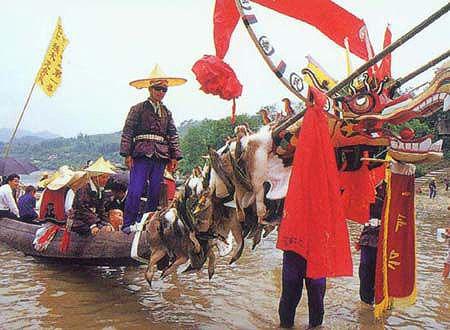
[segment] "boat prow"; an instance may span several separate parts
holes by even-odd
[[[138,265],[143,264],[150,254],[150,247],[145,232],[126,234],[122,232],[100,232],[95,236],[82,236],[74,232],[70,232],[70,240],[67,251],[63,252],[60,251],[61,241],[63,237],[64,230],[59,230],[46,249],[42,251],[38,251],[34,248],[33,243],[37,230],[43,226],[39,225],[26,223],[6,218],[0,218],[0,242],[4,243],[13,248],[37,259],[47,262],[84,265],[96,265],[115,266]]]

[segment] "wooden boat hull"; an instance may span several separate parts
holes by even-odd
[[[13,248],[37,259],[46,262],[85,265],[103,265],[114,266],[139,265],[143,263],[131,257],[131,253],[133,241],[137,233],[126,234],[122,232],[101,232],[94,236],[81,236],[73,232],[70,235],[70,241],[68,249],[64,254],[60,250],[60,243],[63,236],[63,230],[58,231],[53,239],[44,251],[38,251],[32,246],[36,231],[42,226],[38,225],[25,223],[6,218],[0,218],[0,242],[4,243]],[[143,232],[137,245],[137,255],[148,260],[150,253],[150,249],[145,231]]]

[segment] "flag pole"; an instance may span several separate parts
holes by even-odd
[[[397,80],[392,88],[391,93],[392,93],[398,88],[405,83],[414,78],[418,75],[430,68],[449,57],[450,55],[450,50],[447,50],[447,51],[424,65],[420,67],[406,76]]]
[[[23,117],[24,113],[26,109],[30,99],[33,91],[36,84],[35,80],[34,82],[27,98],[24,106],[12,135],[10,140],[6,148],[4,158],[7,158],[9,154],[10,148],[12,144],[16,134],[18,128]]]
[[[370,60],[361,66],[345,79],[340,82],[333,88],[326,94],[331,97],[338,92],[362,73],[390,53],[410,39],[429,25],[445,14],[450,10],[450,3],[448,3],[433,14],[408,32],[382,51],[376,55]]]

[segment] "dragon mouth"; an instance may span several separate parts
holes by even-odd
[[[431,163],[436,162],[441,160],[443,156],[442,149],[443,140],[439,140],[433,143],[432,142],[431,137],[427,136],[429,137],[425,137],[406,142],[394,137],[391,137],[390,142],[389,155],[394,159],[398,161],[406,162],[414,164],[427,163]]]
[[[433,143],[430,137],[426,137],[421,139],[416,139],[413,141],[404,142],[399,139],[395,138],[390,138],[390,149],[396,151],[412,153],[417,153],[438,152],[442,152],[442,148],[443,140],[439,140]]]

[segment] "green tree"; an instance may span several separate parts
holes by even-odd
[[[218,149],[223,146],[226,138],[234,135],[234,126],[230,122],[230,117],[219,120],[212,120],[206,119],[191,127],[187,131],[180,141],[181,149],[184,157],[182,161],[180,161],[179,167],[182,173],[186,173],[190,171],[196,166],[204,164],[204,159],[201,157],[206,155],[210,145],[213,149]],[[247,123],[252,130],[256,130],[261,126],[261,122],[259,116],[240,115],[236,117],[236,125]]]

